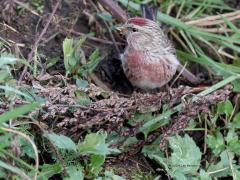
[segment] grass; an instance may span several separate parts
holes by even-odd
[[[162,2],[158,17],[159,23],[170,25],[169,36],[176,44],[178,57],[181,61],[200,64],[210,75],[214,81],[210,87],[193,97],[192,101],[197,101],[198,97],[203,97],[231,83],[233,87],[232,94],[233,98],[212,106],[209,110],[209,114],[201,113],[191,121],[189,127],[185,129],[184,135],[175,135],[168,138],[167,144],[169,151],[167,155],[159,149],[161,135],[154,141],[140,149],[138,155],[147,157],[149,162],[139,162],[144,166],[154,168],[154,171],[147,172],[138,167],[131,169],[132,174],[127,176],[121,175],[121,170],[108,165],[108,171],[104,168],[108,161],[123,152],[129,152],[129,147],[139,141],[139,136],[124,137],[116,132],[106,132],[96,128],[83,130],[81,138],[75,141],[74,137],[55,133],[46,128],[42,117],[37,116],[37,112],[46,113],[44,106],[48,99],[35,94],[38,90],[45,87],[45,82],[37,84],[18,86],[16,74],[20,66],[27,65],[33,75],[33,79],[38,77],[42,69],[36,63],[28,64],[26,60],[18,58],[18,54],[11,51],[11,43],[6,39],[0,36],[0,88],[1,92],[0,97],[1,112],[0,119],[0,178],[9,177],[17,179],[47,179],[51,177],[66,179],[123,179],[128,176],[134,179],[159,179],[159,174],[179,180],[184,179],[204,179],[231,178],[235,180],[240,179],[240,167],[237,162],[240,156],[240,142],[239,138],[240,118],[239,104],[240,80],[240,68],[239,64],[240,43],[239,26],[240,12],[229,6],[222,0],[167,0]],[[88,78],[102,57],[100,52],[97,48],[86,57],[82,47],[86,42],[87,37],[92,35],[87,34],[76,39],[67,38],[62,42],[63,52],[63,57],[56,57],[64,60],[65,72],[63,76],[65,85],[76,84],[81,88],[89,87]],[[139,127],[139,131],[147,138],[157,129],[170,122],[172,115],[180,112],[185,103],[183,101],[170,110],[168,105],[163,105],[163,112],[149,112],[136,114],[129,122],[133,124],[144,118],[144,123]],[[158,0],[117,0],[122,6],[134,15],[139,15],[140,3],[152,3],[158,6]],[[73,92],[72,97],[79,99],[79,107],[87,107],[92,101],[87,93]],[[28,2],[40,14],[45,6],[38,0]],[[124,144],[118,149],[110,147],[115,142],[117,146],[120,141]],[[45,162],[40,161],[45,155],[49,156],[49,161]],[[202,141],[197,140],[196,132],[201,133]],[[108,13],[108,18],[112,24],[114,19]],[[76,110],[66,104],[70,112]],[[67,117],[69,122],[71,118]]]

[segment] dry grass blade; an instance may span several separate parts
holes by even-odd
[[[50,15],[48,20],[46,24],[38,38],[36,40],[31,51],[28,55],[28,62],[31,62],[32,61],[38,45],[41,40],[43,36],[46,32],[49,26],[51,21],[52,21],[53,17],[57,10],[59,6],[61,1],[59,0],[55,5],[55,6],[51,14]],[[25,65],[24,69],[18,81],[18,84],[21,84],[21,82],[25,75],[27,71],[27,68],[29,68]]]
[[[208,17],[202,18],[199,19],[186,22],[184,22],[188,25],[192,25],[201,27],[206,26],[210,26],[220,24],[222,24],[226,22],[222,19],[225,18],[230,21],[234,21],[235,20],[240,19],[240,11],[236,11],[234,12],[222,14],[217,15]]]
[[[229,33],[235,32],[231,29],[227,29],[220,27],[222,28],[200,28],[200,30],[212,33],[220,33],[231,32]]]
[[[26,9],[33,14],[37,16],[40,16],[37,12],[32,9],[27,5],[24,3],[17,0],[14,0],[15,3],[22,7]]]

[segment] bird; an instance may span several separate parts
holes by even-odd
[[[192,73],[188,71],[182,66],[177,58],[176,54],[176,50],[172,43],[160,27],[155,21],[141,17],[132,17],[134,18],[129,18],[125,24],[118,28],[122,33],[126,35],[127,45],[124,51],[120,58],[121,60],[123,69],[126,76],[133,86],[145,90],[150,90],[160,88],[168,83],[172,79],[176,72],[178,70],[192,82],[197,82],[198,80]]]

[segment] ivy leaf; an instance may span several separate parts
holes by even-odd
[[[105,132],[96,132],[98,133],[93,133],[86,135],[85,139],[82,143],[78,144],[78,151],[82,154],[89,154],[102,155],[104,156],[111,153],[112,152],[119,152],[118,150],[114,149],[112,149],[108,148],[108,144],[106,144],[107,133]]]
[[[87,88],[89,84],[88,85],[88,81],[77,78],[76,79],[76,85],[81,88]]]
[[[208,145],[211,149],[215,155],[216,155],[222,152],[224,149],[225,148],[223,134],[222,136],[221,132],[217,131],[215,135],[208,135],[207,138],[207,143]]]
[[[211,175],[211,177],[226,177],[230,175],[231,175],[231,171],[229,163],[229,156],[231,160],[232,160],[234,156],[230,153],[226,152],[228,151],[223,151],[220,155],[221,160],[216,164],[210,164],[210,165],[207,171],[209,175],[210,173]]]
[[[201,169],[199,174],[200,178],[199,176],[200,180],[212,180],[212,178],[207,174],[209,173],[207,173],[202,169]]]
[[[69,177],[63,179],[66,180],[82,180],[84,179],[84,175],[81,168],[82,167],[70,166],[66,168],[67,170],[67,174],[68,172]]]
[[[186,134],[183,138],[179,136],[174,137],[170,137],[168,140],[171,148],[173,152],[172,153],[170,159],[171,165],[170,163],[171,170],[173,174],[175,177],[179,177],[180,174],[185,174],[183,175],[190,174],[195,174],[199,168],[200,167],[201,153],[199,149],[196,145],[193,139],[191,138],[187,135]]]
[[[240,154],[240,141],[237,137],[237,140],[236,138],[232,140],[228,143],[228,144],[227,148],[232,152],[239,156]]]
[[[159,147],[160,141],[160,137],[158,137],[154,142],[149,145],[145,145],[142,150],[142,152],[144,155],[149,157],[149,156],[153,155],[157,155],[161,157],[164,157],[164,155],[162,151],[161,151]]]
[[[147,153],[148,157],[155,160],[157,163],[164,167],[164,168],[172,178],[179,179],[187,180],[187,176],[192,178],[193,179],[199,168],[200,167],[201,153],[199,149],[196,145],[192,138],[190,138],[187,134],[183,137],[177,136],[168,138],[169,143],[172,150],[172,154],[171,155],[168,159],[164,158],[163,154],[159,154],[153,153],[147,149],[144,150],[144,153]]]
[[[227,100],[218,104],[217,109],[218,114],[224,114],[228,117],[230,116],[233,110],[233,106],[231,102],[232,101]]]
[[[59,148],[61,149],[72,150],[76,151],[76,146],[74,142],[68,137],[63,135],[59,135],[54,133],[48,133],[50,134],[46,134],[45,137],[46,137],[51,141]]]

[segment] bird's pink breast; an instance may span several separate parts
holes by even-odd
[[[124,54],[123,64],[123,68],[125,73],[127,77],[133,85],[143,89],[152,89],[163,86],[165,84],[170,80],[175,73],[175,69],[174,71],[172,66],[163,59],[160,59],[163,57],[159,57],[159,60],[156,60],[152,61],[151,57],[147,53],[143,51],[139,51],[129,48],[128,48]]]

